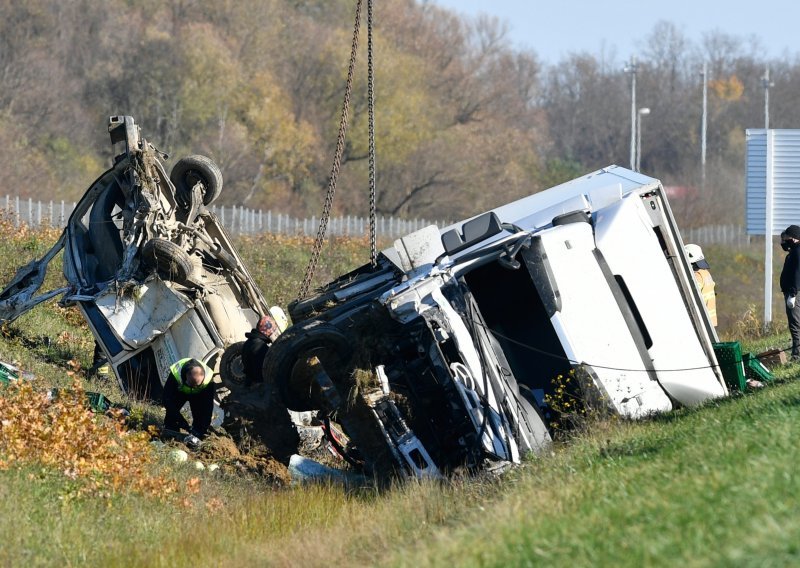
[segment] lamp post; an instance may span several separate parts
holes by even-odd
[[[704,61],[701,73],[702,83],[702,107],[701,130],[701,189],[705,190],[706,168],[706,158],[707,148],[706,144],[707,134],[707,88],[708,80],[707,63]]]
[[[770,81],[769,74],[769,67],[765,68],[765,73],[761,80],[762,86],[764,88],[765,98],[765,108],[764,112],[765,116],[765,130],[769,130],[769,91],[770,87],[774,86],[774,83]]]
[[[631,127],[630,150],[630,168],[635,170],[636,158],[635,138],[636,132],[636,73],[638,68],[635,56],[631,56],[631,62],[624,68],[624,72],[631,74]]]
[[[635,171],[639,172],[641,163],[641,139],[642,121],[642,117],[650,114],[650,109],[647,107],[643,107],[638,109],[638,116],[636,132],[636,158]]]

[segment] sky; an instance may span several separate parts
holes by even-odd
[[[800,50],[800,0],[761,0],[757,2],[734,0],[612,0],[422,0],[472,17],[482,13],[497,17],[509,25],[509,38],[515,48],[533,50],[545,64],[554,64],[572,52],[588,52],[598,56],[602,54],[619,61],[626,61],[643,50],[643,43],[658,21],[666,20],[676,25],[692,43],[699,44],[704,33],[717,31],[736,36],[745,41],[754,36],[758,38],[763,50],[756,53],[768,59],[796,56]]]

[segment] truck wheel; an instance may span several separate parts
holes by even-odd
[[[343,333],[330,324],[318,321],[313,321],[307,324],[301,324],[291,327],[279,337],[267,352],[263,365],[263,377],[265,381],[275,385],[285,405],[290,409],[296,411],[306,411],[319,409],[323,406],[320,396],[320,390],[305,360],[316,355],[327,372],[336,383],[336,377],[349,372],[347,365],[351,357],[352,351],[350,343]],[[339,393],[342,398],[346,398],[347,393]]]
[[[518,444],[522,448],[528,448],[534,453],[538,454],[552,443],[552,438],[548,428],[543,418],[537,402],[530,388],[525,385],[519,384],[520,396],[518,400],[520,417],[519,422],[520,427]]]
[[[185,281],[192,272],[193,265],[189,254],[176,244],[165,239],[159,238],[151,238],[142,248],[141,254],[144,261],[148,266],[157,270],[160,276],[166,280],[180,282]]]
[[[231,382],[239,384],[245,384],[246,377],[242,357],[242,350],[245,342],[241,341],[230,345],[224,352],[220,361],[220,374],[224,382]]]
[[[193,187],[199,182],[203,184],[204,190],[203,203],[210,206],[219,196],[222,189],[223,181],[220,169],[210,158],[200,155],[190,155],[179,160],[171,170],[170,179],[176,190],[176,196],[179,202],[185,203],[189,201],[188,197]]]

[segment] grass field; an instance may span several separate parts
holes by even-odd
[[[500,478],[456,479],[443,483],[409,484],[381,492],[365,489],[350,492],[331,486],[277,488],[258,478],[202,473],[156,455],[146,474],[182,488],[176,494],[160,495],[123,488],[103,494],[81,495],[78,481],[59,470],[32,463],[0,469],[0,565],[182,566],[411,565],[505,566],[509,565],[606,566],[610,565],[783,566],[798,562],[800,476],[796,472],[800,426],[800,365],[779,368],[776,383],[762,390],[715,402],[698,409],[683,409],[642,421],[605,420]],[[0,359],[14,361],[48,385],[68,386],[75,375],[119,401],[117,387],[84,376],[92,355],[92,337],[76,313],[48,302],[1,331]],[[709,246],[706,253],[719,287],[724,339],[741,339],[750,352],[786,345],[789,339],[779,311],[775,327],[765,334],[751,309],[763,295],[757,274],[758,250],[733,252]],[[308,240],[268,237],[238,243],[250,271],[270,301],[285,305],[300,284],[310,244]],[[17,266],[45,252],[57,235],[19,232],[0,242],[0,281],[7,282]],[[325,250],[319,282],[357,266],[368,258],[364,241],[339,241]],[[59,284],[59,266],[53,266],[48,284]],[[158,408],[139,407],[157,420]]]

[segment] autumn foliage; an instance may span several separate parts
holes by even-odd
[[[0,398],[0,470],[26,466],[40,466],[49,471],[55,471],[76,482],[78,495],[106,496],[125,489],[149,495],[167,498],[178,493],[178,483],[156,472],[155,455],[149,443],[149,433],[128,430],[120,416],[94,413],[88,406],[86,396],[80,382],[76,380],[71,388],[61,390],[55,398],[46,391],[40,391],[29,381],[14,382],[3,388]]]

